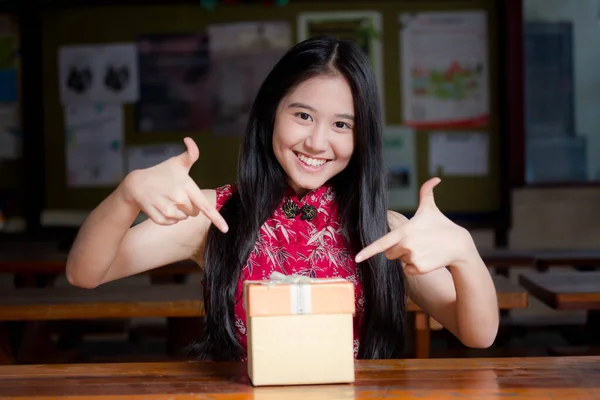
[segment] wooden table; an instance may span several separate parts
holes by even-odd
[[[525,288],[534,296],[550,307],[559,310],[600,310],[600,272],[568,271],[557,271],[559,272],[535,273],[524,273],[519,276],[519,282]]]
[[[582,310],[587,312],[587,318],[583,334],[577,336],[576,341],[582,341],[592,347],[583,347],[581,350],[594,354],[600,354],[600,335],[600,271],[555,271],[543,273],[524,273],[519,276],[519,282],[524,287],[535,297],[550,307],[557,310]],[[567,346],[566,351],[573,353],[580,350]],[[556,355],[566,350],[560,349],[553,349]]]
[[[193,399],[264,400],[325,399],[373,399],[377,398],[398,399],[487,399],[506,398],[578,400],[600,399],[600,357],[562,358],[451,359],[356,361],[356,380],[354,384],[310,386],[253,387],[247,377],[246,365],[241,363],[206,363],[194,362],[42,365],[0,366],[0,399],[112,399],[128,400],[135,399],[169,399],[174,400]]]

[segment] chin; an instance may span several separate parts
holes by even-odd
[[[292,178],[291,182],[292,182],[301,190],[305,191],[309,191],[316,190],[327,182],[327,180],[319,179],[294,179]]]

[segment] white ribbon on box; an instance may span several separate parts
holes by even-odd
[[[307,276],[294,274],[290,275],[286,275],[279,272],[275,271],[271,273],[268,281],[265,281],[265,284],[273,285],[282,284],[306,284],[321,283],[342,282],[346,282],[346,280],[342,278],[312,278]]]
[[[291,314],[310,314],[312,311],[312,307],[311,284],[319,283],[342,282],[346,281],[342,278],[313,278],[297,274],[287,275],[275,271],[270,274],[269,280],[263,283],[268,285],[289,284],[290,286]]]

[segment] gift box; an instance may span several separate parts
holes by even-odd
[[[244,281],[244,303],[247,321],[248,355],[248,375],[254,386],[350,383],[354,381],[353,318],[355,312],[353,283],[340,278],[310,278],[302,276],[286,276],[275,272],[268,281]]]

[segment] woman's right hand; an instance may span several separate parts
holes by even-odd
[[[190,138],[185,138],[186,151],[159,164],[148,168],[133,171],[124,179],[122,188],[126,201],[136,204],[154,223],[161,225],[172,225],[191,216],[196,216],[202,213],[219,229],[224,233],[229,229],[226,222],[214,206],[210,204],[200,189],[189,175],[190,168],[199,159],[199,151],[195,142]]]

